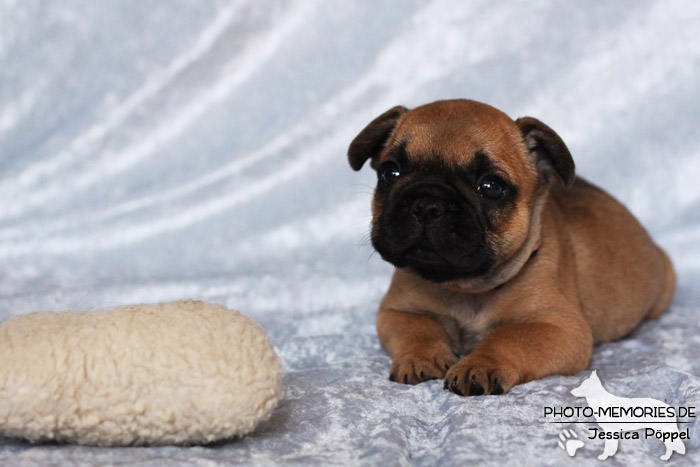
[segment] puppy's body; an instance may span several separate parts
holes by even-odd
[[[559,226],[561,236],[568,234],[573,254],[571,260],[575,266],[576,287],[581,308],[591,328],[595,342],[614,340],[627,334],[643,319],[656,317],[665,311],[671,300],[675,284],[675,276],[669,259],[665,253],[655,245],[645,230],[625,207],[602,190],[583,180],[577,179],[576,183],[566,192],[560,188],[553,190],[552,198],[561,213],[564,225]]]
[[[644,319],[658,316],[668,307],[674,287],[674,277],[669,258],[656,246],[632,215],[618,202],[598,188],[574,176],[574,166],[566,146],[552,130],[529,116],[514,122],[495,108],[471,101],[440,101],[409,111],[398,106],[376,119],[355,140],[349,150],[350,163],[357,170],[369,157],[380,178],[373,202],[373,243],[383,257],[397,266],[390,288],[380,306],[377,322],[378,335],[392,358],[391,379],[414,384],[424,380],[445,377],[445,386],[459,394],[502,393],[517,384],[556,373],[573,374],[588,367],[593,343],[623,337]]]

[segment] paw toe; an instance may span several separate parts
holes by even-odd
[[[443,378],[448,370],[456,361],[452,351],[446,345],[445,348],[422,349],[419,351],[407,352],[394,358],[390,372],[390,379],[393,381],[403,382],[405,384],[417,384],[425,381]]]
[[[476,380],[474,375],[472,375],[469,391],[469,395],[483,395],[485,391],[483,386],[477,381]]]
[[[446,381],[445,388],[460,395],[466,394],[471,396],[488,395],[498,395],[503,394],[517,382],[515,376],[514,372],[503,366],[489,362],[480,362],[476,359],[470,359],[470,357],[467,357],[449,369],[445,378]]]

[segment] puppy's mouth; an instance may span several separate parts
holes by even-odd
[[[418,245],[407,248],[403,253],[390,257],[384,257],[395,266],[400,268],[404,268],[414,272],[425,279],[438,283],[452,281],[457,279],[477,276],[485,274],[489,268],[481,266],[477,267],[466,267],[456,264],[442,254],[429,247]]]
[[[432,249],[421,246],[415,246],[407,249],[402,255],[405,261],[410,262],[442,265],[449,264],[448,260]]]

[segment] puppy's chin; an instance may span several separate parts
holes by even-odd
[[[446,254],[420,246],[414,246],[397,253],[378,239],[373,239],[374,247],[384,260],[399,268],[415,274],[431,282],[442,283],[463,279],[470,279],[488,274],[492,264],[488,257],[475,259],[464,265],[457,264]]]
[[[445,263],[441,264],[434,263],[430,264],[426,263],[410,263],[403,267],[403,269],[416,274],[426,280],[440,284],[458,280],[472,278],[480,276],[482,274],[468,272]]]

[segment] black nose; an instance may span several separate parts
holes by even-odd
[[[409,211],[415,216],[426,220],[435,219],[442,217],[445,211],[444,203],[440,200],[430,197],[421,197],[414,200]]]

